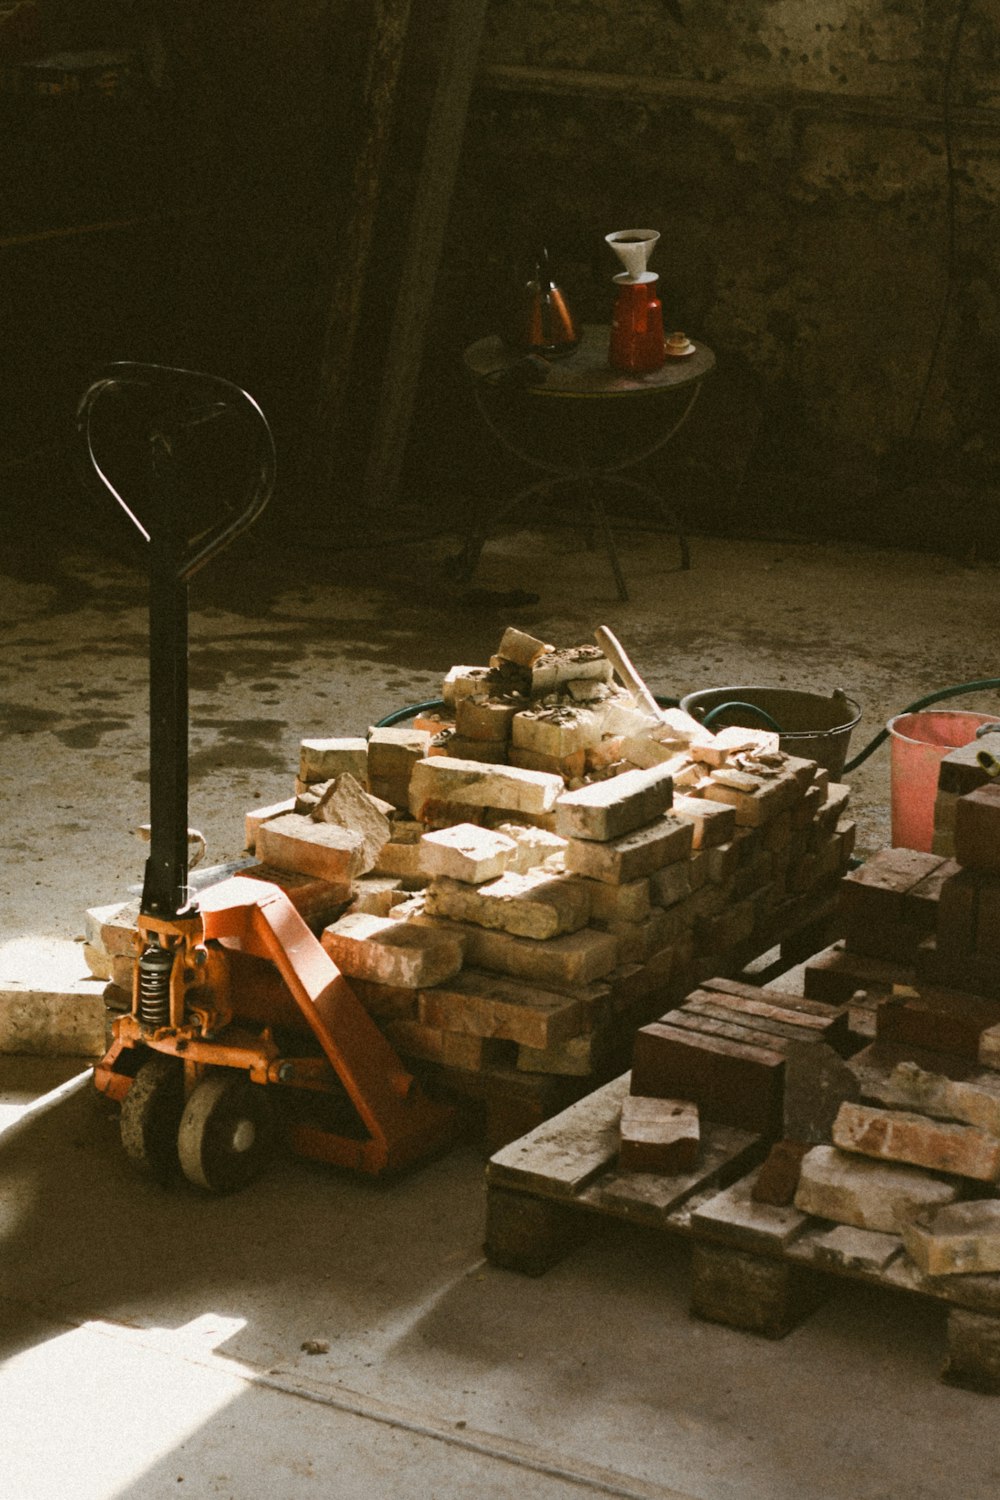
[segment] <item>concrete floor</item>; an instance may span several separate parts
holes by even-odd
[[[0,1059],[0,1329],[1,1495],[12,1500],[306,1497],[565,1497],[592,1494],[720,1500],[987,1500],[1000,1484],[995,1401],[937,1384],[943,1322],[939,1309],[846,1285],[807,1324],[777,1345],[688,1319],[685,1247],[613,1225],[544,1278],[529,1281],[484,1263],[482,1156],[469,1144],[395,1183],[370,1183],[291,1160],[243,1195],[218,1201],[152,1187],[134,1177],[119,1148],[116,1123],[72,1059]],[[273,533],[247,537],[192,588],[192,823],[205,830],[213,863],[239,854],[245,808],[289,795],[301,736],[359,733],[389,710],[435,695],[447,666],[485,661],[508,622],[565,645],[609,624],[658,693],[753,682],[849,692],[864,705],[854,751],[906,703],[939,687],[995,672],[995,568],[966,569],[947,557],[695,538],[691,572],[679,572],[670,538],[632,534],[621,546],[633,603],[618,604],[605,558],[564,532],[512,535],[489,546],[472,587],[447,582],[442,543],[348,554],[283,551]],[[146,818],[145,578],[128,558],[70,539],[61,547],[12,546],[3,564],[3,825],[0,829],[0,959],[29,979],[33,952],[72,951],[86,906],[116,900],[141,878],[143,851],[130,831]],[[863,852],[889,842],[889,758],[883,747],[851,779]],[[992,713],[1000,703],[982,695],[960,703]],[[538,595],[537,603],[504,603],[512,591]]]

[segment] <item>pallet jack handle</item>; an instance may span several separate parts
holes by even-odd
[[[103,369],[80,398],[76,425],[88,466],[149,544],[150,576],[150,852],[146,863],[141,914],[168,921],[194,913],[188,885],[188,618],[187,581],[252,524],[271,498],[276,470],[274,443],[268,423],[256,402],[245,390],[220,377],[165,366],[121,362]],[[178,475],[174,452],[177,433],[223,416],[234,416],[254,438],[246,499],[234,514],[227,514],[191,538],[181,534]],[[116,488],[95,452],[94,411],[113,394],[122,396],[149,415],[146,424],[152,482],[147,522],[141,519]]]

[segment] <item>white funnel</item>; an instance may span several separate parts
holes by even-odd
[[[660,236],[658,231],[650,229],[627,229],[606,234],[605,239],[625,268],[625,273],[615,277],[615,281],[626,281],[634,283],[654,281],[658,277],[646,269],[649,258]]]

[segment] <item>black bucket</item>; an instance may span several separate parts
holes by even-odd
[[[780,735],[780,747],[789,754],[811,760],[827,770],[833,780],[839,780],[843,772],[851,733],[861,718],[861,705],[838,689],[829,696],[791,689],[750,686],[735,686],[692,692],[681,700],[681,708],[700,721],[721,705],[732,705],[712,719],[708,727],[714,730],[733,725],[750,728],[777,728]],[[763,714],[773,722],[769,725]]]

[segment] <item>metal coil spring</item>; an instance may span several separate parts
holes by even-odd
[[[173,964],[173,955],[170,950],[151,945],[144,951],[139,960],[139,1019],[144,1026],[155,1028],[170,1025],[170,980]]]

